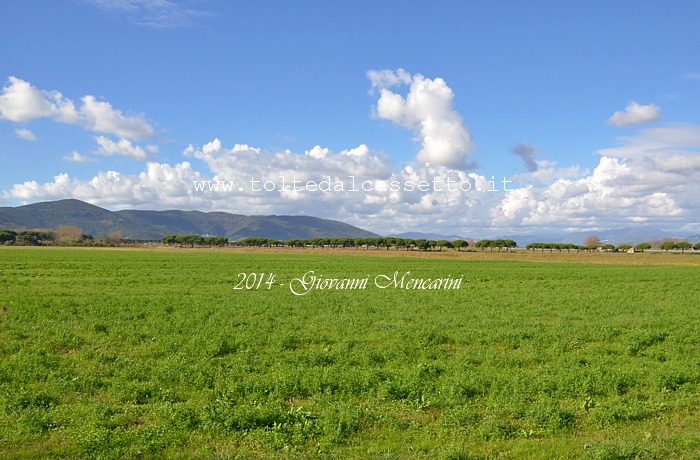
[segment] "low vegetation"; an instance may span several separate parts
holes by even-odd
[[[540,254],[458,253],[380,251],[111,249],[2,247],[0,259],[0,458],[349,458],[539,458],[634,459],[698,458],[700,454],[700,341],[696,258],[657,254],[626,258],[603,254],[565,254],[539,259]],[[361,277],[410,272],[419,278],[464,277],[459,290],[423,290],[379,289],[370,285],[365,291],[314,290],[305,296],[293,296],[287,284],[311,270],[325,277]],[[234,290],[241,273],[274,278],[273,284]],[[576,256],[584,260],[613,259],[615,264],[557,262]],[[629,266],[620,259],[656,262]],[[685,265],[658,264],[668,259]]]

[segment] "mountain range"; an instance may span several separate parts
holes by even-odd
[[[139,239],[157,239],[174,234],[190,234],[220,236],[227,236],[231,241],[249,237],[260,237],[280,240],[337,237],[374,237],[379,236],[363,229],[338,221],[306,216],[251,216],[232,214],[224,212],[207,212],[172,210],[162,211],[128,210],[111,211],[76,199],[65,199],[56,201],[42,202],[16,207],[0,207],[0,228],[9,229],[40,229],[53,230],[62,225],[80,227],[83,233],[95,236],[106,236],[115,231],[122,231],[122,238]]]
[[[473,238],[468,238],[457,235],[447,235],[436,233],[414,232],[406,232],[393,235],[399,238],[416,240],[420,239],[431,240],[444,240],[448,241],[461,240],[470,240]]]
[[[602,230],[601,231],[545,233],[533,234],[511,235],[505,235],[498,238],[505,238],[512,239],[517,242],[519,246],[525,246],[530,243],[539,242],[571,243],[580,245],[584,243],[585,239],[590,236],[598,236],[601,242],[604,244],[608,243],[616,246],[622,244],[638,244],[643,242],[660,241],[666,239],[686,240],[693,243],[700,241],[700,235],[693,235],[673,233],[648,227],[641,227],[637,228],[626,228]]]
[[[122,231],[122,238],[137,239],[157,239],[174,234],[188,234],[226,236],[232,241],[248,237],[261,237],[285,241],[291,239],[305,239],[321,237],[375,237],[380,236],[366,230],[338,221],[306,216],[250,216],[219,212],[210,212],[171,210],[162,211],[128,210],[111,211],[76,199],[66,199],[13,207],[0,207],[0,229],[37,229],[54,230],[62,224],[81,228],[82,232],[96,236],[108,236],[115,231]],[[617,245],[624,243],[635,244],[667,238],[685,239],[692,243],[700,241],[700,235],[676,234],[642,226],[641,227],[606,230],[595,232],[542,232],[538,234],[504,235],[498,238],[515,240],[521,247],[533,242],[549,242],[583,244],[586,237],[593,235],[598,236],[602,242]],[[455,235],[445,235],[436,233],[406,232],[393,235],[402,238],[437,240],[472,239]]]

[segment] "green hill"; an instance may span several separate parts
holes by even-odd
[[[338,221],[306,216],[249,216],[218,212],[183,211],[177,210],[157,211],[129,210],[111,211],[74,199],[67,199],[57,201],[36,203],[17,207],[0,207],[0,228],[15,229],[42,229],[53,230],[62,225],[78,226],[85,233],[95,236],[108,236],[111,232],[121,230],[123,238],[155,239],[172,234],[188,234],[225,236],[232,240],[248,237],[261,237],[282,240],[321,237],[365,237],[378,236],[370,232]]]

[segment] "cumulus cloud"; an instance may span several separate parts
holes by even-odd
[[[99,101],[93,96],[88,95],[81,98],[82,104],[77,108],[71,100],[64,97],[60,92],[40,90],[29,83],[14,76],[10,76],[0,95],[0,118],[15,122],[22,123],[41,118],[49,118],[61,123],[78,125],[91,131],[112,134],[128,139],[137,140],[152,138],[154,134],[152,126],[141,116],[128,116],[113,107],[107,101]]]
[[[121,17],[135,25],[156,28],[179,28],[194,25],[197,19],[212,16],[211,12],[205,10],[188,7],[187,2],[168,0],[85,0],[91,5],[104,13]]]
[[[83,104],[79,110],[86,128],[96,132],[110,133],[128,139],[141,140],[153,137],[153,128],[141,117],[125,116],[119,110],[115,110],[108,102],[95,100],[95,97],[87,95],[81,98]]]
[[[81,154],[77,151],[74,150],[70,155],[66,155],[62,157],[63,160],[68,162],[83,163],[92,163],[97,161],[95,158],[86,156]]]
[[[195,208],[207,209],[207,196],[198,196],[190,190],[192,180],[202,179],[201,175],[193,170],[188,162],[173,165],[151,162],[146,164],[146,169],[138,174],[128,175],[115,171],[100,172],[90,180],[81,180],[64,173],[56,175],[53,181],[41,184],[35,181],[29,181],[14,185],[11,189],[5,192],[3,196],[17,199],[33,201],[72,197],[103,206],[123,209],[144,206],[154,209],[175,207],[185,209]]]
[[[15,133],[19,138],[30,141],[35,141],[38,139],[37,138],[33,132],[27,129],[17,129],[16,128]]]
[[[453,103],[454,95],[451,89],[442,78],[428,79],[418,73],[412,76],[402,69],[394,70],[372,70],[367,73],[373,88],[381,91],[374,113],[377,118],[388,120],[413,131],[416,139],[422,146],[417,156],[418,161],[458,168],[465,167],[467,157],[472,144],[471,132],[462,124],[462,118],[455,109]],[[390,87],[410,85],[406,97],[391,91]]]
[[[631,101],[626,107],[624,111],[616,111],[607,121],[607,123],[621,127],[625,127],[657,121],[661,118],[661,108],[653,104],[645,105],[641,105],[635,101]]]
[[[700,125],[674,124],[645,130],[633,136],[621,138],[619,146],[600,150],[601,157],[595,170],[574,176],[557,178],[553,176],[548,180],[531,180],[528,185],[511,194],[493,211],[493,225],[506,225],[555,228],[559,226],[574,227],[579,229],[602,228],[623,228],[639,222],[661,229],[671,228],[697,232],[700,228],[695,218],[700,204],[696,197],[700,195]],[[547,168],[540,168],[533,176],[543,173]],[[524,178],[513,178],[520,183],[525,182]]]
[[[218,137],[199,146],[190,145],[182,152],[187,160],[176,164],[147,162],[140,173],[99,172],[86,179],[63,173],[46,182],[29,181],[13,185],[0,196],[6,200],[33,201],[73,197],[111,208],[219,210],[243,214],[307,214],[336,219],[386,234],[408,231],[433,231],[483,237],[542,230],[622,228],[641,223],[661,229],[677,228],[700,233],[697,217],[700,201],[700,125],[670,124],[648,128],[617,140],[617,145],[599,150],[599,163],[589,170],[545,160],[535,161],[536,147],[519,142],[512,151],[526,162],[527,171],[508,178],[468,172],[454,165],[464,163],[472,141],[454,108],[452,91],[439,77],[433,80],[398,70],[367,73],[378,95],[375,115],[413,130],[422,147],[416,161],[392,168],[386,155],[362,144],[338,152],[318,144],[296,153],[289,150],[271,151],[245,144],[226,145]],[[3,118],[30,119],[40,117],[71,118],[70,103],[64,97],[24,85],[19,92],[28,98],[30,110],[19,110],[13,101],[14,95],[0,101]],[[158,149],[154,146],[139,147],[128,136],[97,136],[98,154],[126,156],[144,161]],[[236,186],[227,190],[197,190],[193,181],[232,181]],[[95,160],[75,152],[63,159],[78,162]],[[317,184],[313,191],[295,189],[294,181]],[[108,106],[96,104],[94,112],[115,110]],[[405,96],[390,90],[407,86]],[[74,111],[85,122],[82,106]],[[115,116],[113,126],[124,121]],[[325,180],[331,188],[319,186]]]
[[[489,211],[498,201],[498,194],[487,191],[493,184],[485,177],[436,165],[413,164],[394,172],[386,167],[387,159],[382,153],[373,151],[364,144],[337,153],[319,145],[300,153],[285,151],[269,152],[243,144],[227,148],[216,142],[211,142],[200,148],[190,145],[183,154],[206,165],[206,173],[195,170],[188,161],[174,165],[149,162],[141,174],[126,175],[115,171],[101,172],[87,181],[63,173],[46,183],[30,181],[15,185],[2,196],[7,199],[34,201],[70,196],[104,206],[139,207],[153,209],[173,208],[226,211],[245,214],[305,214],[338,219],[381,232],[396,233],[412,228],[433,226],[437,223],[451,225],[465,225],[487,220]],[[237,184],[233,191],[196,191],[194,180],[233,181]],[[332,184],[330,189],[310,191],[304,188],[308,182]],[[469,191],[455,192],[456,184],[460,184]],[[400,185],[400,189],[392,190],[392,183]],[[421,180],[423,189],[417,187]],[[448,181],[453,190],[448,190]]]
[[[59,121],[67,123],[75,123],[78,117],[73,104],[70,100],[64,98],[60,92],[54,91],[41,91],[27,82],[16,77],[10,76],[0,95],[0,117],[14,122],[26,122],[36,118],[51,117]]]
[[[148,155],[146,153],[141,147],[133,145],[128,139],[120,139],[116,142],[104,136],[99,136],[95,138],[100,148],[94,153],[111,156],[114,155],[123,155],[138,160],[143,161],[148,159]]]
[[[183,153],[192,160],[176,164],[149,162],[141,173],[128,175],[115,171],[101,172],[86,181],[63,173],[46,183],[31,181],[15,185],[2,196],[6,199],[32,201],[63,198],[70,196],[108,207],[155,209],[177,208],[210,211],[218,210],[244,214],[307,214],[340,220],[385,234],[414,230],[435,231],[482,237],[537,230],[623,228],[640,222],[663,230],[672,226],[700,232],[696,219],[700,186],[700,126],[684,125],[650,129],[622,141],[625,145],[602,150],[598,165],[590,171],[573,166],[562,167],[551,161],[539,161],[537,170],[507,178],[471,173],[439,165],[414,162],[393,170],[387,167],[387,157],[363,144],[337,153],[320,145],[302,152],[268,151],[244,144],[227,147],[218,139],[199,147],[190,145]],[[233,181],[235,187],[228,190],[196,190],[193,181]],[[302,189],[310,180],[318,186],[314,191]],[[660,156],[658,144],[664,144],[669,152]],[[331,188],[319,186],[325,180]],[[417,186],[422,180],[425,187],[421,190]]]
[[[218,138],[217,138],[212,141],[208,143],[203,146],[202,151],[205,155],[208,154],[219,152],[221,149],[221,143]]]
[[[383,69],[385,70],[370,70],[367,72],[367,76],[371,83],[371,87],[370,94],[373,94],[376,89],[381,89],[410,84],[412,79],[411,74],[402,68],[395,70]]]
[[[512,152],[515,155],[520,157],[523,161],[526,167],[529,172],[534,172],[538,170],[538,164],[534,159],[534,155],[537,151],[537,148],[534,146],[523,142],[519,142],[513,147]]]
[[[621,145],[614,147],[600,150],[600,154],[617,158],[634,158],[645,157],[649,158],[661,155],[667,155],[673,153],[681,153],[686,155],[697,156],[696,150],[700,147],[700,126],[696,125],[675,123],[660,127],[650,128],[644,130],[631,137],[623,137],[619,138]]]

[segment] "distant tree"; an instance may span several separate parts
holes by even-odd
[[[687,250],[692,249],[692,244],[686,241],[681,241],[676,244],[676,248],[679,249],[681,249],[682,254],[683,253]]]
[[[696,243],[693,247],[694,250],[700,250],[700,242]]]
[[[436,242],[436,246],[440,252],[443,248],[447,248],[451,247],[451,243],[449,241],[445,240],[437,240]]]
[[[81,240],[82,233],[82,229],[75,226],[61,225],[57,227],[57,228],[54,234],[57,241],[70,242],[77,242]]]
[[[364,239],[367,250],[368,249],[371,247],[377,248],[379,240],[375,237],[369,237]]]
[[[621,251],[628,251],[632,246],[629,244],[620,244],[617,249]]]
[[[595,246],[595,248],[599,247],[600,245],[600,238],[597,236],[592,235],[585,238],[584,242],[584,246],[588,247],[591,246]]]
[[[490,245],[491,241],[489,240],[481,240],[476,242],[475,247],[481,249],[483,252],[487,247],[491,247]]]
[[[488,244],[489,248],[491,248],[491,251],[494,247],[497,248],[500,253],[502,249],[505,245],[505,240],[499,239],[496,240],[490,240]]]
[[[34,234],[30,232],[20,232],[17,236],[16,240],[17,244],[25,246],[35,246],[39,244],[39,242]]]
[[[347,237],[342,237],[337,239],[337,245],[343,248],[344,248],[348,247],[352,245],[352,239]]]
[[[468,242],[460,239],[458,239],[453,241],[452,242],[452,247],[456,249],[457,249],[458,253],[462,247],[468,247]]]
[[[202,245],[204,240],[201,236],[197,235],[186,235],[183,239],[183,244],[188,245],[193,248],[196,245]]]
[[[428,247],[428,241],[425,239],[419,239],[415,240],[415,246],[421,251],[425,251]]]
[[[120,245],[122,242],[123,235],[123,231],[119,229],[117,229],[112,231],[108,234],[108,238],[107,238],[109,243],[115,245]]]
[[[602,246],[601,245],[601,249],[607,251],[613,251],[615,248],[615,246],[611,244],[606,244]]]
[[[240,245],[250,247],[255,246],[260,247],[269,245],[268,239],[264,238],[254,237],[248,237],[240,240],[239,243]]]
[[[394,237],[388,236],[390,237],[386,237],[382,238],[382,245],[386,248],[384,249],[389,250],[390,247],[394,247],[396,244],[396,238]]]
[[[17,232],[12,230],[0,230],[0,244],[4,244],[10,242],[14,243],[16,240],[17,236]]]
[[[25,245],[29,246],[42,245],[49,243],[55,240],[55,236],[53,232],[37,230],[32,231],[23,231],[18,233],[16,239],[16,243],[20,245]]]
[[[509,250],[517,247],[517,243],[514,240],[510,239],[505,239],[507,240],[503,240],[504,246],[507,250]]]
[[[665,241],[661,243],[660,248],[661,249],[667,251],[671,250],[676,248],[676,243],[673,241]]]
[[[226,237],[221,237],[209,236],[203,238],[203,244],[210,246],[208,247],[217,246],[221,247],[227,245],[228,243],[228,238]]]
[[[643,252],[646,250],[651,249],[651,244],[647,242],[645,242],[637,245],[635,248],[636,251]]]

